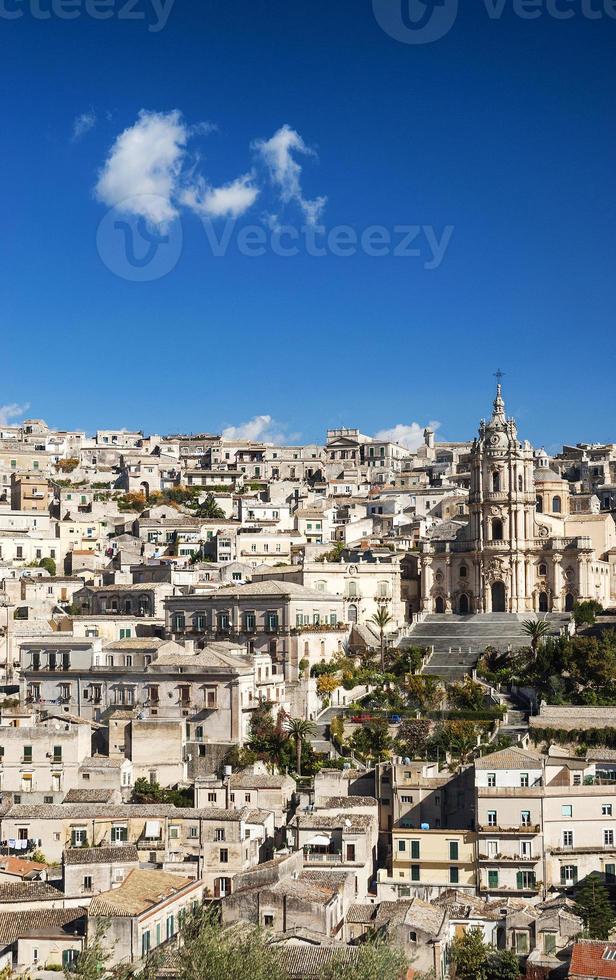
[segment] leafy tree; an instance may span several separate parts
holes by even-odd
[[[521,975],[520,965],[517,957],[513,951],[509,950],[500,950],[488,954],[486,966],[486,972],[487,980],[517,980]]]
[[[64,976],[70,980],[77,978],[84,980],[99,980],[106,973],[106,966],[112,954],[104,946],[104,939],[108,926],[106,921],[98,918],[93,936],[88,940],[87,944],[78,955],[75,961],[64,970]]]
[[[530,638],[530,645],[533,657],[536,657],[539,646],[542,640],[545,639],[550,632],[550,624],[545,620],[525,620],[522,625],[522,632]]]
[[[151,782],[147,779],[143,777],[136,780],[133,788],[132,801],[139,804],[151,804],[162,803],[174,805],[178,807],[190,807],[194,806],[192,789],[175,790],[161,787],[158,782]]]
[[[197,506],[196,512],[196,516],[209,519],[225,519],[225,514],[221,507],[217,503],[212,493],[208,493],[204,501]]]
[[[43,569],[47,570],[50,576],[55,576],[57,568],[56,563],[54,559],[50,557],[44,557],[38,562],[38,566]]]
[[[576,911],[583,919],[590,938],[606,940],[616,920],[607,889],[600,876],[597,872],[593,872],[584,879],[578,886],[575,893]]]
[[[402,722],[398,731],[398,739],[400,746],[402,752],[413,759],[417,759],[425,757],[431,732],[431,723],[425,719],[407,719]]]
[[[392,745],[392,741],[386,719],[379,717],[367,722],[355,731],[350,741],[353,748],[362,756],[377,758],[388,754]]]
[[[603,608],[601,604],[594,599],[575,603],[573,610],[573,615],[576,626],[591,625],[595,623],[596,617],[603,612]]]
[[[474,723],[466,720],[447,720],[437,727],[432,740],[432,744],[451,756],[460,766],[468,762],[476,747],[478,731]]]
[[[301,777],[302,748],[303,744],[312,736],[316,734],[316,728],[314,724],[308,720],[297,718],[291,718],[287,720],[285,727],[290,738],[294,740],[296,752],[296,774]]]
[[[486,699],[486,693],[484,687],[467,675],[462,682],[451,684],[448,688],[448,698],[457,708],[469,710],[478,711],[485,707]]]
[[[243,924],[239,927],[223,930],[211,911],[203,907],[189,916],[182,932],[182,941],[178,954],[178,972],[182,980],[216,980],[224,978],[231,980],[287,980],[276,950],[268,945],[266,933]]]
[[[344,718],[342,714],[339,714],[334,717],[330,723],[330,734],[339,745],[344,741]]]
[[[450,948],[452,968],[451,973],[452,980],[488,980],[487,966],[488,948],[484,943],[482,931],[477,927],[466,931],[462,936],[455,937]]]
[[[409,677],[405,688],[410,706],[424,710],[435,710],[439,708],[444,698],[444,690],[437,677],[429,675],[414,675]]]
[[[357,957],[349,963],[341,963],[334,958],[321,974],[320,980],[403,980],[407,973],[408,965],[404,951],[399,947],[383,940],[377,940],[357,946]]]
[[[333,674],[322,674],[317,681],[317,692],[322,697],[330,697],[333,692],[341,685],[339,681]]]
[[[381,606],[373,616],[369,620],[378,628],[380,636],[380,648],[381,672],[385,673],[385,629],[393,620],[393,618],[385,606]]]

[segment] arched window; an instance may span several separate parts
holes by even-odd
[[[537,495],[536,502],[536,510],[539,514],[543,512],[543,501],[541,497]]]
[[[357,623],[357,618],[358,614],[357,605],[351,604],[348,608],[348,623]]]
[[[321,592],[325,592],[326,590],[326,581],[324,580],[321,580],[317,581],[316,586],[317,591]]]
[[[349,581],[347,587],[347,594],[350,596],[357,596],[357,583],[353,581]]]
[[[459,570],[459,576],[463,578],[467,577],[467,567],[464,565],[462,565]]]
[[[552,509],[553,513],[561,513],[562,509],[562,502],[560,496],[554,496],[552,502]]]
[[[544,562],[539,565],[539,575],[543,577],[547,576],[547,566]]]
[[[523,492],[524,484],[523,477],[521,473],[518,477],[518,490],[519,492]]]
[[[501,488],[500,471],[494,471],[492,475],[492,488],[494,492],[499,492]]]
[[[389,595],[389,585],[387,581],[379,581],[377,584],[377,596],[380,598],[387,598]]]
[[[503,521],[499,518],[495,518],[492,522],[492,540],[497,541],[503,541]]]

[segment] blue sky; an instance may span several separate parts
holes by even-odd
[[[616,439],[614,229],[616,21],[602,12],[601,0],[584,0],[602,15],[591,20],[581,0],[557,0],[573,17],[558,20],[542,7],[539,19],[525,19],[505,0],[501,18],[490,17],[483,0],[465,0],[448,34],[428,44],[406,44],[379,27],[371,0],[176,0],[162,25],[149,0],[135,0],[132,21],[119,16],[125,0],[107,0],[115,15],[104,21],[88,16],[85,0],[73,0],[78,16],[68,21],[49,0],[1,0],[0,59],[4,147],[0,160],[2,302],[0,307],[2,370],[0,405],[29,405],[28,413],[66,427],[126,426],[155,431],[218,431],[264,415],[272,418],[250,430],[289,439],[320,440],[329,425],[356,425],[369,433],[438,420],[443,438],[468,438],[491,406],[495,369],[503,367],[508,410],[518,415],[522,435],[537,444]],[[160,249],[162,277],[137,282],[118,249],[136,229],[171,243]],[[335,234],[344,225],[349,254],[309,255],[304,228]],[[173,215],[157,225],[134,204],[150,186]],[[262,256],[242,254],[238,235],[249,226],[266,239]],[[295,228],[298,255],[276,255],[276,228]],[[379,257],[361,244],[373,225],[390,237]],[[217,235],[230,228],[226,255],[214,256],[203,220]],[[157,127],[176,129],[161,171]],[[404,255],[393,255],[402,228],[418,228]],[[395,11],[408,0],[373,0]],[[246,207],[233,221],[224,209]],[[436,260],[431,242],[446,242]]]

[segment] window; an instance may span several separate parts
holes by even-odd
[[[530,811],[526,811],[521,811],[520,820],[522,826],[526,827],[530,826],[531,818]]]
[[[417,943],[417,933],[414,931],[410,931],[409,934],[409,942],[413,943]]]
[[[404,803],[412,803],[413,801],[413,797],[408,795],[402,795],[401,798],[401,802]]]
[[[516,956],[524,956],[528,954],[530,946],[529,941],[529,933],[526,931],[515,932],[514,940]]]
[[[111,829],[111,842],[116,843],[127,842],[128,838],[128,832],[127,825],[123,824],[121,825],[113,825]]]
[[[577,883],[578,875],[577,866],[565,865],[561,867],[561,884],[567,886],[571,886]]]
[[[92,892],[92,876],[87,875],[83,877],[83,892]]]
[[[398,843],[398,849],[401,853],[406,851],[406,841],[404,840],[399,840]]]
[[[543,943],[544,953],[548,955],[553,955],[556,950],[556,933],[547,933],[547,931],[544,935],[544,941]]]
[[[561,807],[561,815],[564,817],[573,817],[573,809],[572,805],[568,804],[563,804]]]
[[[220,849],[220,863],[228,863],[229,858],[229,854],[228,849]]]
[[[467,567],[463,565],[462,565],[459,570],[459,574],[461,578],[466,578],[467,576]]]
[[[499,888],[499,874],[498,870],[488,870],[488,888]]]
[[[610,803],[605,803],[603,804],[602,805],[602,815],[605,816],[612,816],[612,804]]]
[[[487,783],[488,787],[496,787],[496,773],[494,772],[489,772],[487,778],[488,782]]]
[[[62,763],[62,746],[53,746],[53,763]]]
[[[488,826],[497,826],[497,811],[488,811],[487,815],[488,821]]]
[[[520,856],[525,859],[531,858],[532,854],[532,841],[520,841]]]
[[[516,875],[516,885],[518,890],[527,890],[534,889],[535,885],[535,873],[532,871],[518,871]]]
[[[420,881],[420,865],[412,865],[410,871],[411,869],[411,881]]]
[[[171,825],[169,828],[169,839],[175,840],[179,839],[179,829],[180,829],[178,825]]]
[[[614,847],[614,829],[603,829],[603,840],[604,846]]]
[[[32,763],[32,746],[28,746],[24,745],[23,750],[23,763]]]
[[[459,859],[459,845],[458,841],[449,841],[449,859],[453,861]]]
[[[520,776],[520,786],[523,787],[528,787],[529,785],[529,774],[527,773],[521,773]]]
[[[420,858],[420,840],[411,840],[411,858],[416,860]]]
[[[605,872],[606,879],[612,883],[616,879],[616,864],[612,863],[606,863],[604,868]]]
[[[225,842],[225,828],[215,828],[215,841]]]
[[[84,827],[77,827],[72,829],[71,834],[71,843],[73,847],[82,846],[86,845],[87,841],[87,829]]]
[[[455,884],[459,883],[459,869],[456,867],[449,867],[449,881],[451,884]]]
[[[263,920],[265,928],[269,928],[273,927],[274,923],[274,916],[270,914],[265,914]]]

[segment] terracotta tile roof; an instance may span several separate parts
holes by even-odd
[[[6,912],[0,913],[0,945],[5,946],[13,943],[19,938],[41,930],[57,929],[64,930],[69,934],[78,933],[83,936],[86,912],[84,908],[77,907],[68,909],[42,909]]]
[[[570,964],[569,976],[574,980],[578,978],[592,978],[592,980],[611,980],[616,977],[616,959],[605,959],[606,951],[613,951],[616,957],[616,944],[591,940],[583,940],[575,943]]]
[[[84,848],[80,847],[70,848],[64,851],[64,865],[74,866],[105,863],[139,862],[139,858],[136,845],[123,845],[125,846],[102,847]]]
[[[63,893],[46,882],[42,881],[20,881],[18,882],[0,882],[0,906],[2,903],[23,902],[45,900],[63,900]]]
[[[47,866],[44,864],[12,856],[0,857],[0,872],[13,875],[17,877],[23,878],[46,870]]]
[[[494,770],[498,769],[513,770],[520,768],[541,768],[542,759],[541,755],[529,752],[515,747],[511,747],[490,754],[475,760],[475,768],[481,770]]]
[[[62,803],[108,803],[112,800],[114,793],[113,789],[96,788],[80,789],[74,788],[68,791]]]
[[[165,872],[134,869],[128,875],[122,884],[118,888],[102,893],[94,898],[88,911],[91,916],[128,916],[139,915],[180,892],[189,886],[195,884],[194,879]]]
[[[342,964],[352,963],[358,955],[358,949],[350,946],[313,946],[294,944],[281,947],[277,950],[277,954],[285,971],[290,979],[312,980],[321,976],[323,972],[333,961]]]

